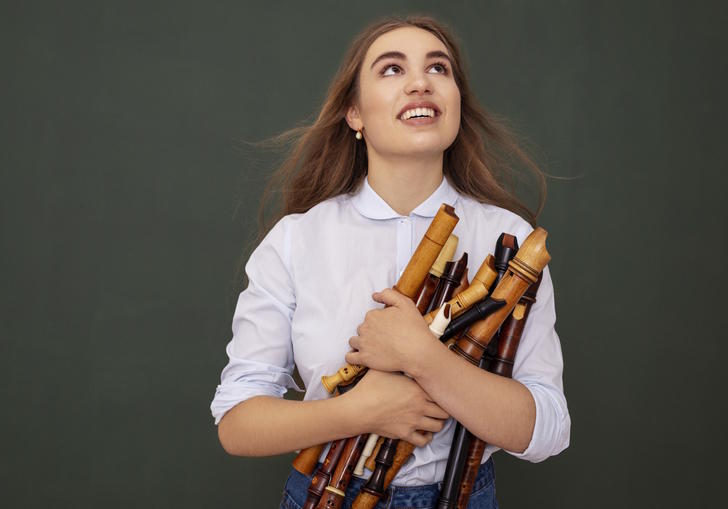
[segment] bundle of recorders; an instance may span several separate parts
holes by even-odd
[[[530,307],[534,301],[541,273],[551,258],[545,247],[546,231],[539,227],[527,237],[519,251],[515,236],[504,233],[500,236],[493,255],[487,256],[469,284],[467,276],[467,253],[456,261],[449,261],[457,248],[457,237],[451,234],[459,219],[451,206],[443,203],[394,288],[415,303],[434,334],[450,346],[451,351],[472,363],[499,375],[510,377],[517,348]],[[352,474],[363,475],[365,465],[373,472],[353,503],[353,509],[374,508],[397,473],[415,449],[414,445],[404,441],[369,434],[333,441],[323,463],[314,471],[326,443],[302,450],[293,463],[294,468],[306,475],[314,474],[303,509],[340,508]],[[466,508],[486,444],[457,423],[437,508]],[[363,376],[367,368],[359,365],[346,365],[335,374],[322,379],[322,383],[330,393],[342,394],[353,387]]]

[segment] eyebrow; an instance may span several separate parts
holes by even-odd
[[[374,67],[378,62],[384,59],[391,58],[403,60],[408,60],[405,54],[401,52],[397,51],[390,51],[384,53],[380,55],[375,59],[371,65],[370,69]],[[436,51],[431,51],[426,54],[426,59],[437,58],[443,58],[447,60],[452,67],[452,62],[448,54],[440,50],[434,50]]]

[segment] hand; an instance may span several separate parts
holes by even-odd
[[[385,304],[386,308],[370,310],[366,315],[364,321],[357,329],[357,336],[350,337],[349,344],[355,350],[346,354],[345,359],[349,364],[359,364],[382,371],[408,371],[407,367],[418,355],[427,341],[437,341],[411,299],[392,289],[386,289],[373,294],[373,299],[377,302]]]
[[[384,372],[370,369],[354,388],[342,395],[343,398],[350,398],[355,401],[354,405],[362,419],[366,432],[373,432],[385,437],[402,439],[420,447],[432,441],[433,433],[440,431],[449,415],[432,400],[415,381],[401,374]]]

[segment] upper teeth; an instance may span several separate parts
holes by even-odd
[[[422,116],[435,117],[435,110],[431,108],[415,108],[406,111],[400,116],[403,121],[416,116]]]

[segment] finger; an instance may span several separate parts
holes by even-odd
[[[414,431],[410,436],[408,441],[418,447],[422,447],[428,444],[433,438],[433,434],[429,432]]]
[[[440,419],[435,419],[428,417],[423,417],[418,425],[421,430],[435,433],[441,431],[444,426],[445,421]]]
[[[349,343],[351,347],[355,350],[359,350],[361,345],[360,338],[359,336],[353,336],[349,339]]]
[[[391,288],[387,288],[379,292],[374,293],[372,297],[375,301],[388,306],[398,306],[400,307],[405,305],[409,302],[412,302],[408,298],[397,291]]]
[[[368,310],[365,314],[364,321],[360,325],[359,327],[365,326],[369,320],[370,320],[383,311],[382,310],[381,308],[375,308]]]
[[[450,417],[450,415],[438,405],[433,403],[427,403],[425,410],[425,415],[433,418],[440,419],[446,419]]]
[[[349,364],[354,365],[358,365],[362,364],[361,354],[356,351],[352,351],[345,354],[345,361]]]

